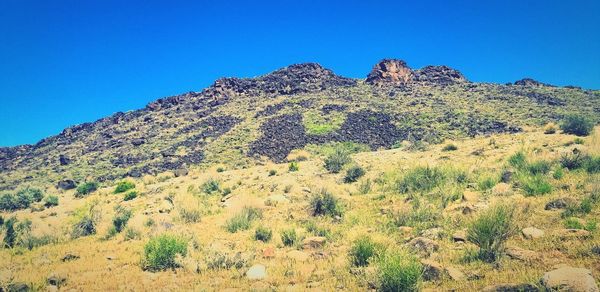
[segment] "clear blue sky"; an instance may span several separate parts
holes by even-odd
[[[503,83],[529,76],[542,81],[560,85],[574,84],[587,88],[600,88],[600,1],[497,1],[492,5],[486,1],[284,1],[170,1],[0,0],[0,146],[34,143],[71,125],[94,120],[118,111],[137,109],[157,98],[190,91],[199,91],[221,76],[252,77],[293,63],[318,62],[344,76],[364,78],[373,65],[381,58],[402,58],[415,68],[430,64],[444,64],[461,70],[470,80]]]

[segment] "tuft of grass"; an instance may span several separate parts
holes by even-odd
[[[355,182],[366,173],[364,169],[360,166],[356,165],[349,168],[346,172],[346,174],[344,178],[344,183],[351,183]]]
[[[281,239],[284,246],[291,246],[295,245],[298,241],[298,237],[295,229],[286,229],[281,232]]]
[[[499,179],[495,176],[484,176],[480,177],[477,183],[478,189],[481,191],[487,191],[491,189],[498,183]]]
[[[540,161],[531,162],[527,164],[527,169],[531,175],[543,175],[548,174],[552,166],[552,163],[548,161],[542,160],[538,160]]]
[[[201,218],[201,214],[200,210],[192,208],[180,208],[179,211],[179,215],[182,221],[186,223],[195,223],[200,222]]]
[[[467,235],[468,240],[476,244],[479,248],[478,258],[487,262],[493,262],[497,260],[504,249],[504,244],[511,234],[512,235],[515,229],[513,221],[514,215],[514,207],[507,205],[496,205],[491,207],[483,213],[476,219],[472,222],[468,228]]]
[[[143,269],[153,271],[165,270],[170,268],[173,269],[179,267],[175,260],[177,254],[184,256],[187,254],[187,240],[184,239],[178,236],[167,234],[163,234],[152,238],[144,245],[144,257],[142,263]]]
[[[418,259],[413,255],[403,250],[397,250],[395,251],[389,251],[377,259],[377,271],[380,285],[378,288],[379,291],[389,292],[402,291],[419,291],[422,281],[423,268]]]
[[[370,179],[365,179],[367,180],[363,180],[358,187],[358,189],[359,193],[363,195],[368,193],[371,192],[372,187],[372,183]]]
[[[115,188],[114,193],[114,194],[123,193],[130,190],[135,188],[135,184],[133,182],[127,181],[120,181]]]
[[[454,151],[458,150],[458,147],[456,145],[452,144],[449,144],[445,145],[442,149],[442,151]]]
[[[270,170],[269,171],[269,176],[275,176],[277,173],[277,171],[273,169],[272,169]]]
[[[544,134],[553,134],[557,132],[558,126],[554,123],[550,122],[544,126]]]
[[[516,153],[509,157],[508,161],[509,165],[510,165],[518,169],[522,169],[526,167],[527,163],[527,158],[524,152],[520,151]]]
[[[338,199],[331,193],[325,189],[322,189],[321,191],[313,196],[310,202],[310,208],[313,216],[329,216],[333,217],[342,215],[343,211]]]
[[[578,229],[585,230],[590,232],[594,232],[597,228],[597,223],[595,220],[591,220],[587,222],[584,224],[578,219],[573,217],[568,217],[570,218],[566,218],[563,224],[564,224],[565,228],[572,229]]]
[[[268,242],[271,240],[272,236],[272,230],[265,227],[260,226],[255,230],[255,234],[254,236],[255,240],[266,242]]]
[[[404,226],[413,227],[418,230],[422,230],[438,226],[437,225],[437,221],[441,218],[441,211],[433,206],[431,205],[422,205],[419,200],[414,200],[413,204],[411,209],[404,209],[397,212],[391,214],[391,222],[394,227],[400,227]]]
[[[48,208],[51,207],[60,205],[59,204],[59,199],[57,196],[53,195],[48,195],[44,200],[44,206]]]
[[[361,267],[369,265],[370,260],[376,255],[376,248],[377,250],[376,244],[372,241],[370,237],[366,236],[362,236],[354,241],[349,252],[349,256],[351,264],[357,267]]]
[[[80,198],[84,197],[98,189],[98,183],[96,182],[85,182],[77,187],[75,195],[76,198]]]
[[[522,175],[520,181],[522,188],[524,191],[526,196],[535,196],[547,194],[552,192],[552,186],[542,175],[528,176]]]
[[[15,194],[11,194],[7,193],[0,196],[0,210],[5,211],[14,211],[27,208],[34,202],[39,202],[43,199],[44,195],[42,191],[38,189],[27,188],[19,191]]]
[[[299,170],[299,166],[297,162],[296,161],[292,161],[292,163],[291,161],[288,168],[289,172],[295,172]]]
[[[202,192],[206,194],[210,195],[219,191],[220,189],[220,183],[218,180],[211,178],[210,178],[202,184],[201,187]]]
[[[252,207],[244,207],[241,212],[237,214],[228,220],[226,222],[225,229],[231,233],[234,233],[241,230],[246,230],[250,228],[252,221],[262,218],[262,212],[260,209]]]
[[[324,165],[325,169],[331,173],[339,173],[343,168],[347,164],[351,162],[350,155],[348,151],[341,147],[336,147],[333,152],[326,157],[324,161]]]
[[[124,201],[127,201],[135,199],[137,196],[137,192],[135,191],[131,191],[127,193],[126,193],[124,197]]]
[[[116,232],[119,233],[123,231],[132,215],[132,211],[128,209],[126,209],[120,206],[117,206],[115,210],[116,210],[116,213],[112,220],[113,226]]]
[[[96,211],[97,201],[95,201],[77,210],[75,216],[75,222],[70,236],[74,239],[85,236],[96,234],[96,225],[100,219],[100,212]]]
[[[434,188],[440,186],[445,180],[445,174],[440,168],[436,167],[423,166],[419,166],[411,169],[397,182],[397,188],[400,193],[417,192],[423,192],[430,191]]]
[[[561,130],[565,133],[574,135],[579,136],[586,136],[590,134],[594,126],[593,122],[586,117],[581,115],[570,114],[565,117],[560,125]]]

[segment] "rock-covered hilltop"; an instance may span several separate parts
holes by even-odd
[[[506,85],[470,82],[457,70],[444,66],[427,66],[414,71],[402,60],[386,59],[376,64],[365,80],[342,77],[316,63],[292,65],[255,78],[221,78],[205,90],[159,99],[142,109],[113,115],[96,121],[67,128],[58,135],[46,138],[34,145],[0,148],[0,189],[11,189],[29,185],[53,183],[67,179],[76,183],[88,180],[112,180],[127,176],[137,176],[218,163],[234,168],[248,166],[263,158],[281,162],[293,150],[312,144],[347,141],[363,144],[373,149],[393,147],[403,140],[423,141],[436,144],[446,138],[457,138],[496,133],[521,131],[523,127],[539,125],[560,119],[564,114],[574,112],[598,119],[600,109],[599,92],[571,87],[554,87],[529,79]]]

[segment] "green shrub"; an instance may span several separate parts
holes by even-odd
[[[365,195],[363,194],[367,194],[371,191],[372,187],[372,183],[370,179],[367,179],[362,181],[358,188],[359,193]]]
[[[127,241],[141,238],[141,236],[140,232],[132,228],[129,227],[125,229],[124,235],[124,239]]]
[[[534,162],[528,163],[527,168],[529,172],[533,175],[540,175],[549,173],[550,170],[552,165],[550,162],[542,160]]]
[[[558,180],[563,179],[561,178],[565,175],[564,174],[563,168],[559,168],[561,167],[557,168],[556,169],[552,175],[554,179]]]
[[[325,169],[332,173],[339,173],[343,169],[344,165],[348,164],[351,160],[349,153],[341,147],[336,147],[332,153],[328,155],[325,159],[324,164]]]
[[[369,238],[371,237],[363,236],[355,240],[352,245],[349,253],[350,261],[352,265],[358,267],[367,266],[370,260],[376,253],[376,246],[374,242]]]
[[[128,222],[132,215],[132,214],[131,210],[126,209],[120,206],[117,206],[116,211],[116,213],[112,220],[113,226],[116,232],[119,233],[125,228]]]
[[[201,214],[200,210],[196,209],[188,208],[180,208],[179,211],[180,218],[186,223],[196,223],[200,221],[201,219]]]
[[[583,139],[578,137],[579,138],[575,138],[573,141],[573,143],[578,145],[582,145],[586,142]]]
[[[562,122],[560,126],[564,133],[577,135],[578,136],[585,136],[589,135],[593,128],[594,124],[587,118],[583,116],[571,114],[566,116]]]
[[[219,167],[215,170],[219,173],[223,172],[226,170],[222,167]]]
[[[43,193],[41,190],[32,188],[27,188],[19,191],[15,194],[11,194],[7,193],[0,196],[0,210],[5,211],[14,211],[27,208],[34,202],[40,202],[43,198]]]
[[[585,168],[587,172],[591,174],[600,173],[600,156],[596,157],[591,157],[586,161]]]
[[[16,217],[12,217],[5,221],[4,223],[5,235],[3,239],[4,246],[8,248],[11,248],[15,246],[16,239],[17,235],[15,228],[17,221]]]
[[[574,151],[573,153],[569,153],[561,155],[559,161],[562,167],[566,168],[569,170],[573,170],[581,168],[583,168],[586,164],[590,157],[584,154],[583,154],[579,151]]]
[[[445,178],[444,172],[440,169],[436,167],[423,166],[419,166],[409,170],[397,183],[398,191],[402,193],[415,192],[422,191],[420,192],[430,191],[435,187],[439,186],[444,182]]]
[[[258,227],[255,231],[255,235],[254,236],[255,240],[263,241],[264,242],[268,242],[271,240],[272,236],[272,232],[270,229],[260,226],[262,227]]]
[[[277,173],[277,171],[273,169],[272,169],[270,170],[269,171],[269,176],[275,176]]]
[[[593,220],[588,221],[586,224],[581,223],[580,219],[575,218],[571,217],[566,219],[565,218],[564,224],[565,228],[572,229],[578,229],[585,230],[590,232],[594,232],[597,228],[597,222]]]
[[[17,196],[26,198],[31,202],[40,202],[44,197],[44,195],[42,191],[38,189],[30,188],[26,188],[17,192]]]
[[[407,291],[419,291],[422,280],[423,267],[422,266],[417,258],[406,251],[401,250],[399,251],[395,251],[387,252],[377,260],[377,269],[380,286],[378,290],[386,292]]]
[[[299,166],[297,162],[296,161],[292,161],[292,163],[291,161],[288,168],[289,172],[295,172],[299,170]]]
[[[344,183],[351,183],[355,182],[361,177],[365,174],[365,170],[362,167],[358,166],[352,166],[352,167],[348,169],[344,178]]]
[[[234,233],[240,230],[246,230],[250,228],[252,221],[262,218],[262,211],[259,209],[251,207],[243,207],[242,211],[226,221],[226,228],[228,232]]]
[[[442,151],[455,151],[459,148],[456,145],[452,144],[449,144],[445,145],[442,149]]]
[[[494,176],[484,176],[479,179],[477,184],[480,191],[487,191],[493,188],[498,182],[498,178],[497,178]]]
[[[133,182],[125,181],[120,181],[115,188],[114,192],[115,194],[122,193],[135,188],[135,184]]]
[[[340,204],[337,198],[332,194],[325,189],[322,189],[321,191],[313,196],[310,202],[310,206],[313,216],[323,216],[325,215],[333,217],[337,216],[341,216],[343,212]]]
[[[163,234],[152,238],[144,245],[144,252],[143,267],[145,270],[156,271],[165,270],[171,268],[173,269],[179,267],[175,260],[177,254],[185,257],[187,253],[187,240],[177,236],[167,234]]]
[[[509,157],[508,161],[509,165],[510,165],[518,169],[524,169],[522,168],[526,167],[527,163],[526,155],[521,151],[518,152]]]
[[[282,243],[286,246],[292,246],[296,244],[298,240],[298,238],[295,229],[286,229],[281,232],[281,237]]]
[[[75,195],[76,198],[80,198],[85,196],[97,190],[98,188],[98,183],[94,182],[85,182],[77,187]]]
[[[504,243],[514,231],[513,216],[514,218],[514,207],[506,205],[497,205],[490,208],[483,213],[475,220],[470,225],[467,232],[467,239],[479,247],[479,258],[484,261],[491,262],[497,260],[500,254],[504,249]]]
[[[304,226],[309,233],[315,236],[324,237],[328,238],[329,240],[332,236],[332,233],[330,229],[317,225],[317,223],[311,220],[304,222]]]
[[[211,178],[208,179],[208,180],[204,182],[201,186],[202,191],[206,194],[210,195],[220,190],[220,183],[218,180]]]
[[[539,175],[533,176],[524,176],[520,181],[522,188],[527,196],[535,196],[547,194],[552,191],[552,185],[543,177]]]
[[[44,206],[47,207],[58,206],[59,202],[59,198],[58,197],[53,195],[50,195],[45,198]]]
[[[94,202],[78,210],[75,216],[76,221],[74,225],[71,235],[73,239],[94,234],[96,234],[96,225],[100,218],[100,214],[95,208],[98,203]]]
[[[137,196],[137,192],[135,191],[131,191],[127,193],[126,193],[124,197],[124,201],[127,201],[135,199]]]

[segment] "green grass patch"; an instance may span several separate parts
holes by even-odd
[[[156,271],[165,270],[170,268],[173,269],[179,266],[178,265],[175,260],[177,253],[184,257],[187,253],[187,240],[184,239],[178,236],[167,234],[163,234],[152,238],[144,245],[144,256],[142,265],[145,270]]]

